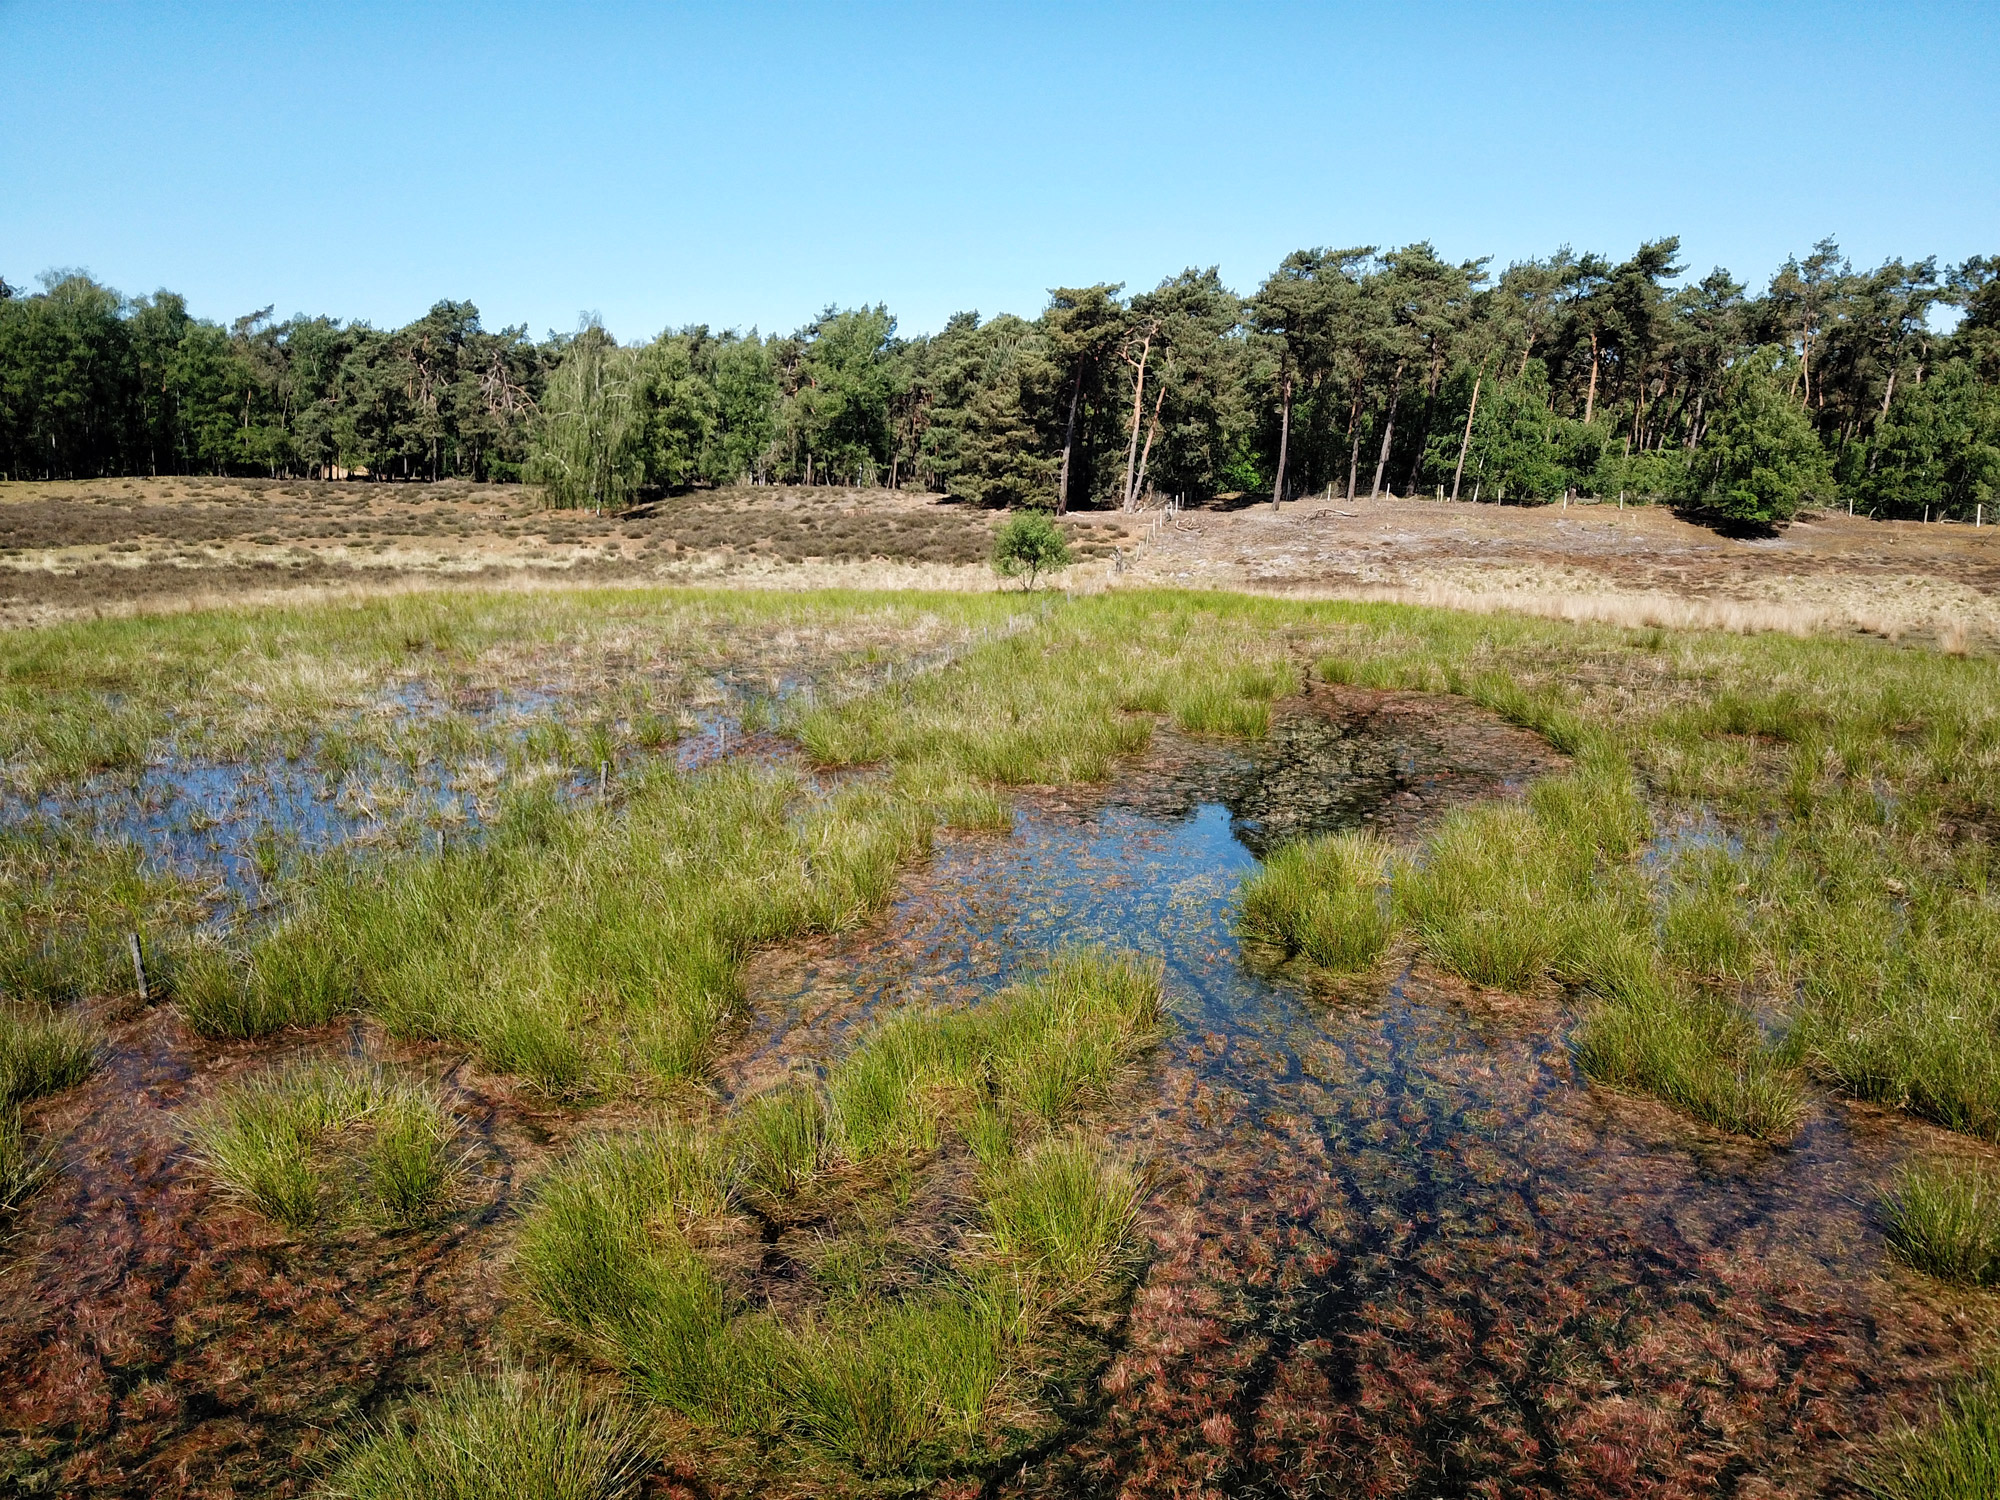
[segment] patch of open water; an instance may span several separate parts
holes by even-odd
[[[948,842],[882,924],[770,980],[759,1008],[782,1021],[735,1071],[743,1089],[833,1053],[859,1019],[895,1003],[977,1001],[1063,943],[1101,943],[1161,958],[1175,1021],[1143,1097],[1118,1132],[1155,1174],[1148,1226],[1157,1252],[1131,1313],[1123,1348],[1069,1442],[1000,1490],[1060,1494],[1674,1495],[1812,1492],[1837,1479],[1853,1438],[1922,1411],[1942,1378],[1966,1367],[1992,1304],[1936,1291],[1887,1261],[1872,1201],[1923,1129],[1879,1112],[1823,1107],[1790,1149],[1745,1146],[1694,1126],[1656,1105],[1588,1088],[1572,1065],[1559,1008],[1483,996],[1413,966],[1365,997],[1337,999],[1251,960],[1231,928],[1236,887],[1268,844],[1298,832],[1381,823],[1406,833],[1451,802],[1502,790],[1535,762],[1522,743],[1381,710],[1372,719],[1290,720],[1254,756],[1165,741],[1146,772],[1093,801],[1025,800],[1012,836]]]

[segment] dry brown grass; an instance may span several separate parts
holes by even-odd
[[[544,511],[523,487],[172,478],[0,485],[0,625],[288,600],[387,596],[442,587],[586,587],[614,583],[668,583],[787,590],[834,587],[982,591],[997,587],[986,561],[996,515],[922,492],[824,487],[736,487],[658,498],[619,516]],[[1076,514],[1065,523],[1081,561],[1058,581],[1073,592],[1134,585],[1229,589],[1307,598],[1383,600],[1626,626],[1804,634],[1851,631],[1926,640],[1958,655],[2000,642],[2000,530],[1816,516],[1771,538],[1725,538],[1656,508],[1472,506],[1387,498],[1188,512],[1161,526],[1154,515]]]

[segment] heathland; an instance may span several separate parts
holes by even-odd
[[[348,522],[278,490],[256,534],[182,538],[190,573],[289,548],[341,556],[421,514],[387,549],[515,560],[452,585],[414,567],[391,588],[57,620],[0,635],[0,990],[1,1423],[8,1486],[34,1494],[548,1495],[1178,1492],[1664,1494],[1712,1491],[1970,1496],[1991,1490],[2000,1126],[2000,683],[1982,631],[1797,615],[1657,624],[1138,586],[1172,526],[1133,525],[1068,592],[685,589],[630,573],[697,555],[758,554],[744,494],[689,499],[574,540],[576,570],[556,589],[511,493],[355,488]],[[978,512],[853,505],[947,569],[987,545]],[[829,546],[830,517],[784,512],[756,567],[908,566]],[[101,495],[120,537],[210,506]],[[1970,528],[1929,527],[1910,546],[1975,548]],[[1541,513],[1553,524],[1620,526],[1616,509]],[[1240,538],[1250,515],[1179,516]]]

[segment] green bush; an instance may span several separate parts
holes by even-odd
[[[992,557],[993,568],[1003,578],[1022,577],[1024,589],[1032,590],[1041,574],[1060,570],[1071,565],[1074,558],[1061,529],[1047,513],[1033,510],[1015,514],[996,531]]]

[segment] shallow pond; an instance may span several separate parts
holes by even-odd
[[[1175,1022],[1115,1130],[1151,1171],[1150,1262],[1108,1369],[1057,1445],[985,1492],[1084,1495],[1652,1496],[1835,1493],[1859,1438],[1927,1409],[1941,1381],[1969,1367],[1994,1301],[1931,1291],[1886,1258],[1872,1206],[1875,1190],[1929,1132],[1884,1112],[1823,1105],[1793,1148],[1752,1147],[1697,1128],[1657,1105],[1587,1087],[1572,1068],[1559,1005],[1474,993],[1414,965],[1337,995],[1246,956],[1230,926],[1235,890],[1261,849],[1301,832],[1367,825],[1410,840],[1452,806],[1515,791],[1559,761],[1535,738],[1443,699],[1323,690],[1248,752],[1168,736],[1108,789],[1021,795],[1013,834],[948,837],[865,931],[763,954],[753,968],[753,1009],[724,1087],[750,1090],[841,1050],[864,1017],[896,1003],[978,1000],[1063,943],[1098,942],[1162,958]],[[119,1022],[106,1068],[44,1112],[66,1165],[0,1283],[0,1449],[49,1492],[143,1495],[299,1492],[329,1434],[432,1377],[489,1361],[506,1343],[507,1257],[519,1188],[573,1137],[630,1123],[630,1109],[561,1110],[454,1067],[450,1078],[487,1161],[480,1199],[441,1241],[297,1245],[214,1201],[179,1143],[179,1113],[223,1078],[269,1061],[271,1044],[201,1044],[157,1007]],[[453,1068],[445,1050],[410,1047],[408,1060]]]
[[[745,1088],[834,1049],[859,1018],[892,1003],[977,1000],[1057,945],[1093,941],[1162,958],[1176,1024],[1120,1136],[1155,1174],[1149,1225],[1156,1252],[1098,1400],[1064,1446],[1002,1489],[1069,1494],[1646,1495],[1813,1492],[1851,1462],[1847,1441],[1921,1409],[1942,1376],[1963,1366],[1985,1309],[1939,1298],[1887,1261],[1871,1202],[1922,1129],[1876,1112],[1823,1106],[1791,1149],[1746,1146],[1692,1126],[1656,1105],[1589,1088],[1572,1066],[1557,1006],[1476,994],[1414,966],[1360,997],[1323,995],[1245,955],[1231,930],[1234,893],[1267,839],[1364,823],[1407,834],[1455,801],[1504,792],[1550,759],[1529,737],[1408,698],[1285,721],[1253,757],[1163,738],[1144,770],[1097,799],[1023,801],[1013,835],[946,844],[879,928],[769,973],[763,1003],[781,1022],[737,1069]]]

